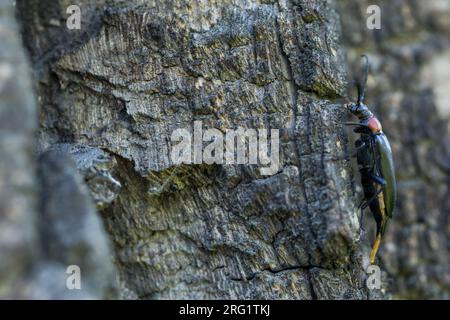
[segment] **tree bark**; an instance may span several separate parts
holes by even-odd
[[[17,11],[24,43],[31,59],[36,96],[40,106],[37,151],[45,154],[39,158],[27,154],[36,125],[31,95],[20,96],[20,85],[14,90],[17,108],[12,117],[0,113],[1,125],[29,118],[30,123],[9,127],[8,137],[24,137],[14,150],[6,148],[2,133],[2,159],[13,159],[0,168],[1,181],[13,181],[8,172],[24,173],[36,195],[30,196],[20,187],[0,193],[2,207],[8,208],[16,196],[24,199],[14,224],[5,225],[5,214],[0,226],[25,230],[12,247],[0,246],[0,254],[21,248],[23,255],[6,267],[0,266],[0,295],[11,295],[4,275],[13,271],[13,279],[32,278],[35,287],[61,266],[79,263],[89,271],[87,280],[100,290],[90,290],[88,297],[111,297],[111,275],[98,280],[95,270],[112,267],[106,254],[96,255],[99,251],[108,252],[101,224],[88,231],[70,221],[74,215],[82,215],[86,221],[93,221],[95,204],[112,242],[122,298],[234,299],[360,299],[389,297],[410,298],[447,298],[450,286],[448,201],[450,152],[448,100],[449,10],[445,1],[396,1],[392,2],[372,1],[381,7],[382,30],[366,29],[368,1],[227,0],[214,2],[180,0],[168,1],[102,1],[80,0],[81,30],[69,30],[66,26],[68,1],[18,0]],[[344,155],[351,150],[348,133],[341,124],[348,116],[341,102],[347,95],[348,78],[360,73],[359,54],[368,53],[371,63],[366,102],[379,117],[392,144],[399,183],[399,206],[381,248],[379,264],[383,272],[382,290],[368,290],[365,284],[371,235],[360,237],[357,205],[362,197],[355,169]],[[182,128],[192,129],[195,121],[202,121],[203,129],[271,128],[280,130],[280,168],[273,176],[263,176],[255,165],[174,165],[170,158],[172,131]],[[74,247],[64,245],[64,238],[54,227],[56,221],[77,226],[72,235],[88,249],[85,255],[56,254]],[[0,65],[0,103],[5,95],[2,84],[9,83],[6,62]],[[31,256],[36,247],[26,245],[26,237],[38,237],[42,254]],[[43,292],[18,288],[19,296],[37,296]],[[0,23],[12,21],[12,15],[0,7]],[[27,79],[24,56],[16,79]],[[17,33],[4,43],[18,51]],[[13,265],[38,265],[45,266],[30,272]],[[91,240],[92,233],[103,234],[100,247]],[[75,196],[66,204],[64,190],[74,190]],[[27,210],[44,224],[25,219]],[[56,285],[47,289],[57,295],[62,290]],[[44,267],[56,261],[58,268]],[[65,179],[70,186],[60,191]],[[92,256],[101,263],[92,266]],[[78,180],[76,168],[85,181]]]
[[[370,293],[364,286],[368,247],[360,244],[355,192],[350,163],[341,156],[346,151],[347,139],[341,124],[346,112],[334,99],[341,97],[345,88],[344,56],[339,45],[340,26],[334,3],[326,1],[264,1],[222,1],[214,4],[188,1],[159,1],[151,3],[97,1],[78,1],[82,12],[81,30],[66,30],[65,25],[67,1],[50,2],[45,8],[37,1],[18,1],[24,36],[39,84],[40,114],[39,148],[43,150],[62,143],[76,148],[81,145],[103,150],[116,161],[108,172],[122,187],[109,190],[113,200],[100,209],[115,249],[115,264],[119,271],[123,298],[281,298],[314,299],[339,298],[356,299],[379,296],[380,292]],[[204,128],[233,129],[237,127],[280,129],[280,170],[272,176],[262,176],[254,165],[173,165],[170,160],[170,135],[177,128],[191,128],[195,120],[202,120]]]

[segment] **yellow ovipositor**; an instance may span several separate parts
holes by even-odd
[[[386,223],[387,218],[385,212],[385,206],[384,201],[383,192],[380,192],[377,198],[378,198],[379,207],[382,214],[382,223],[381,221],[382,226],[379,231],[377,229],[377,234],[375,242],[372,248],[371,254],[370,257],[370,264],[375,264],[375,261],[377,253],[379,249],[380,243],[381,243],[382,233],[384,229],[384,226]]]
[[[375,260],[379,247],[379,246],[381,242],[381,233],[379,233],[376,238],[374,245],[373,245],[370,257],[370,264],[375,264]]]

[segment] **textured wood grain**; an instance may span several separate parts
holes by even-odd
[[[358,224],[351,170],[348,162],[339,157],[345,150],[346,136],[341,125],[345,112],[334,99],[341,96],[345,88],[344,57],[337,42],[340,32],[339,19],[332,3],[325,1],[264,1],[221,1],[213,4],[199,1],[114,2],[80,2],[81,8],[88,16],[79,32],[44,26],[49,19],[63,21],[64,1],[57,1],[48,8],[31,10],[28,1],[21,8],[25,36],[40,83],[41,113],[40,147],[44,149],[55,143],[81,144],[100,148],[114,157],[117,162],[114,177],[122,186],[114,202],[101,212],[115,246],[117,264],[126,296],[132,298],[365,298],[369,295],[364,287],[366,256],[359,245]],[[279,172],[269,177],[261,176],[255,166],[199,165],[173,166],[170,161],[170,135],[175,128],[192,127],[194,120],[201,120],[205,128],[232,129],[238,127],[280,129],[281,155]],[[37,32],[43,25],[47,32]]]

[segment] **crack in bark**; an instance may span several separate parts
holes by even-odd
[[[233,281],[239,281],[246,282],[254,280],[258,275],[260,275],[265,272],[276,275],[279,274],[286,272],[292,271],[303,270],[308,272],[313,268],[315,268],[326,269],[321,267],[310,265],[294,265],[296,266],[291,266],[279,269],[265,268],[252,274],[251,276],[244,278],[238,278],[230,277],[229,279]],[[310,282],[310,280],[307,281]]]

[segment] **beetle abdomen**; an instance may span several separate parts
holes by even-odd
[[[386,210],[386,214],[390,217],[392,217],[395,205],[396,199],[397,188],[396,183],[394,163],[391,149],[390,144],[386,136],[382,133],[375,136],[375,141],[377,146],[377,150],[380,157],[378,162],[382,177],[386,181],[386,185],[383,193]]]

